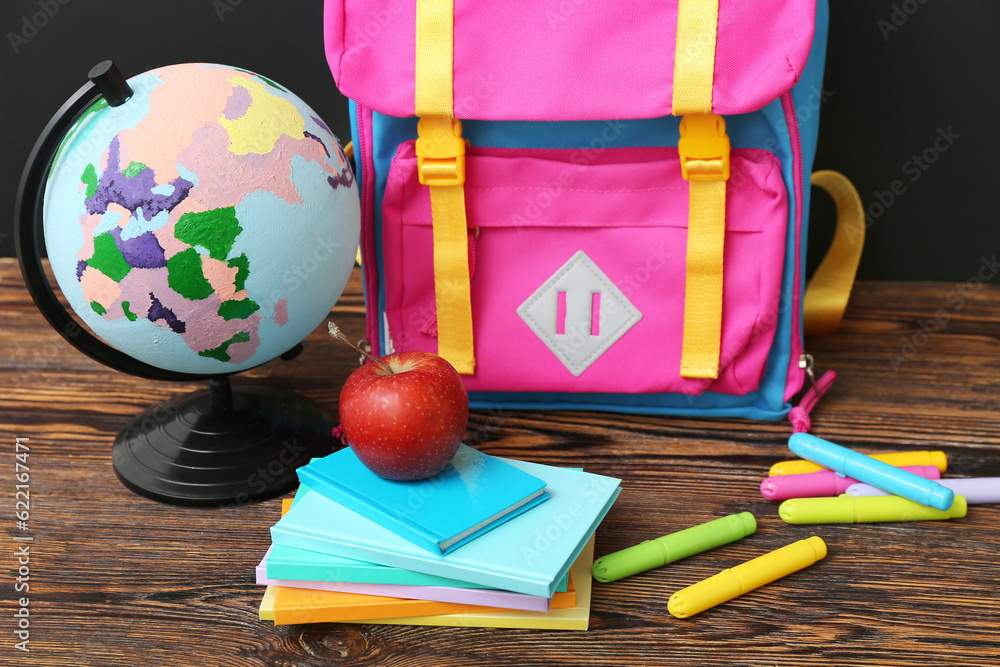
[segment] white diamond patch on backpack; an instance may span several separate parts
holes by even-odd
[[[518,315],[546,345],[574,376],[579,376],[643,317],[622,292],[583,251],[578,251],[517,308]]]

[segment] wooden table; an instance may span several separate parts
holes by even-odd
[[[269,542],[268,528],[279,516],[279,500],[231,509],[192,509],[157,504],[130,493],[114,477],[109,445],[129,417],[155,402],[200,386],[143,381],[103,368],[72,349],[49,328],[29,299],[13,259],[0,260],[0,445],[7,510],[0,570],[5,573],[0,665],[211,665],[388,665],[408,667],[454,665],[997,665],[1000,660],[1000,506],[972,506],[966,518],[947,522],[814,526],[787,526],[757,490],[771,463],[788,458],[789,424],[622,416],[581,412],[474,412],[469,424],[486,452],[550,464],[579,466],[623,479],[623,492],[596,534],[599,555],[724,514],[748,510],[758,518],[759,532],[739,543],[613,584],[595,584],[589,632],[427,628],[330,624],[276,627],[256,617],[262,591],[252,573]],[[968,284],[860,283],[840,331],[806,343],[821,369],[836,368],[840,378],[813,415],[813,433],[871,452],[911,449],[943,449],[953,476],[1000,476],[1000,286]],[[672,592],[730,566],[816,533],[829,543],[829,557],[807,569],[686,621],[671,617],[665,605]],[[356,363],[355,354],[317,330],[299,358],[248,372],[235,381],[293,388],[335,411],[339,387]],[[15,438],[30,438],[30,522],[27,532],[15,528]],[[357,273],[335,311],[336,319],[350,336],[360,337],[364,321]],[[14,611],[22,594],[30,598],[30,654],[17,651]],[[17,548],[30,536],[30,593],[16,593]]]

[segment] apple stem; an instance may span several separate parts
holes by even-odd
[[[396,374],[386,363],[370,354],[352,342],[340,329],[334,322],[328,322],[328,329],[331,336],[340,341],[346,344],[356,351],[361,355],[371,361],[380,365],[389,374]]]

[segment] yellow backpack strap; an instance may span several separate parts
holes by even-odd
[[[462,136],[462,125],[454,116],[453,91],[454,0],[416,0],[415,113],[420,117],[416,147],[420,182],[429,187],[433,222],[433,254],[438,336],[438,354],[450,362],[459,373],[469,375],[475,372],[465,198],[464,193],[466,143]]]
[[[718,0],[679,0],[672,100],[673,115],[682,115],[679,148],[682,176],[689,181],[689,207],[682,353],[680,375],[687,378],[717,378],[720,359],[726,194],[726,182],[729,177],[730,144],[723,118],[712,113],[712,96],[718,16]]]
[[[807,286],[803,301],[804,335],[816,335],[831,332],[837,328],[845,311],[854,282],[863,248],[866,226],[863,205],[857,191],[849,179],[839,172],[827,170],[814,173],[811,180],[812,184],[825,190],[834,201],[837,211],[837,223],[833,241],[826,255]]]

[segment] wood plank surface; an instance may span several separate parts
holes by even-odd
[[[597,533],[598,556],[727,513],[750,511],[758,518],[758,533],[735,544],[615,583],[595,584],[589,632],[563,632],[328,624],[276,627],[256,617],[262,589],[253,583],[253,570],[269,543],[268,527],[278,518],[280,500],[219,510],[164,506],[134,495],[119,483],[110,464],[110,443],[129,417],[156,402],[201,386],[139,380],[107,369],[77,353],[49,328],[28,297],[13,259],[0,260],[0,476],[7,507],[0,564],[4,597],[0,665],[254,666],[369,665],[414,667],[452,665],[1000,665],[1000,506],[972,506],[964,519],[942,522],[816,526],[787,526],[757,490],[771,463],[788,458],[789,424],[731,420],[703,420],[581,412],[473,412],[468,440],[488,453],[556,465],[570,465],[623,478],[623,492]],[[835,368],[840,378],[813,414],[813,433],[867,452],[942,448],[950,458],[949,476],[1000,476],[1000,288],[993,284],[860,283],[838,333],[806,342],[820,371]],[[814,566],[688,620],[677,620],[667,613],[667,600],[674,591],[733,565],[815,533],[828,542],[829,556]],[[339,388],[356,363],[356,355],[317,330],[298,359],[268,364],[236,378],[235,386],[254,384],[292,388],[336,412]],[[15,528],[15,440],[30,437],[30,523],[26,532]],[[356,272],[334,316],[351,338],[361,338],[363,321],[360,280]],[[30,593],[15,593],[18,537],[30,536]],[[17,597],[30,597],[30,654],[16,650]]]

